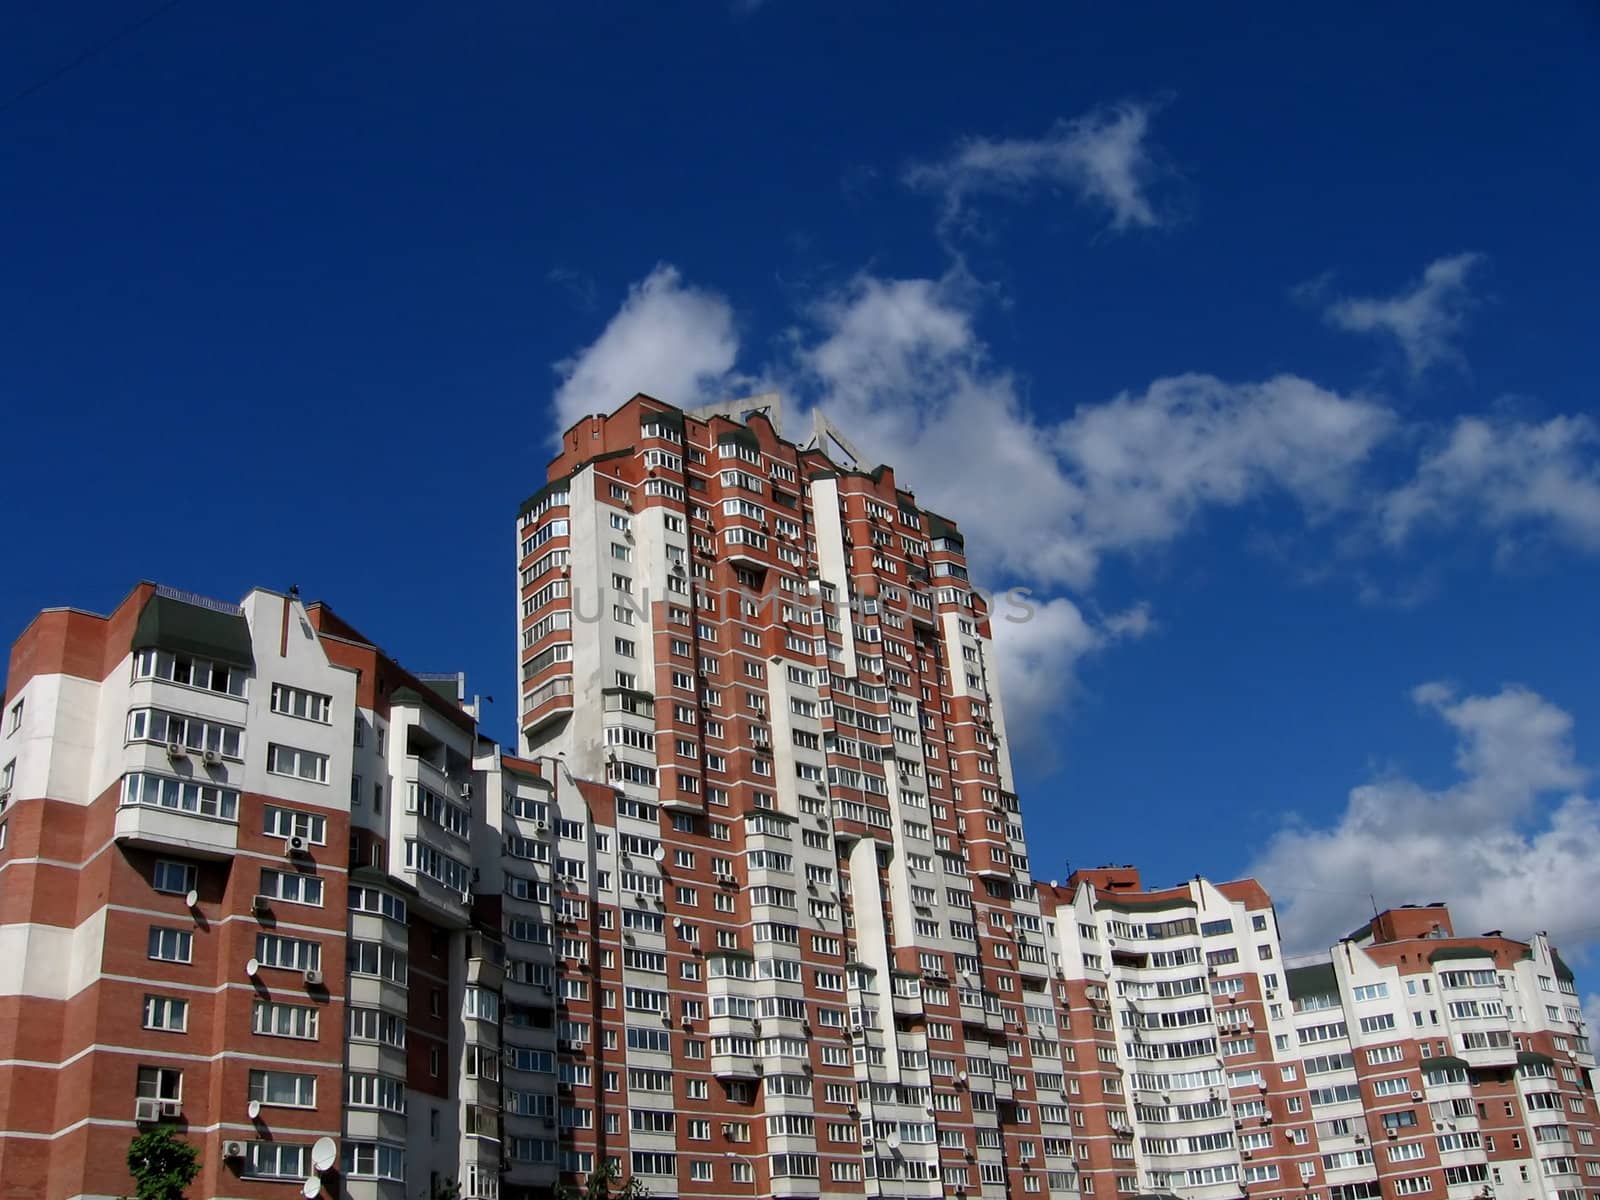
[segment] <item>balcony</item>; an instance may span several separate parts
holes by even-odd
[[[177,852],[190,857],[221,860],[233,858],[238,848],[237,820],[178,807],[146,803],[124,803],[117,811],[114,826],[114,837],[118,843],[147,850]]]
[[[764,1071],[759,1058],[728,1054],[713,1054],[711,1059],[713,1075],[719,1078],[755,1079]]]

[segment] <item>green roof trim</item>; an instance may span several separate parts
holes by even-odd
[[[572,478],[568,475],[552,480],[525,500],[520,507],[518,514],[519,519],[525,516],[551,495],[556,492],[567,488]]]
[[[250,629],[241,611],[227,611],[199,606],[158,592],[149,599],[140,613],[131,642],[130,650],[156,649],[190,655],[226,665],[254,669],[253,646]]]
[[[1431,952],[1428,956],[1429,963],[1447,960],[1494,958],[1493,952],[1484,948],[1471,946],[1445,946]]]
[[[638,689],[619,686],[602,687],[602,696],[613,695],[625,695],[631,697],[635,700],[644,703],[654,703],[656,699],[654,693]]]
[[[1444,1071],[1457,1069],[1470,1070],[1472,1065],[1464,1059],[1454,1056],[1436,1056],[1421,1060],[1420,1066],[1423,1072]]]
[[[1552,963],[1556,974],[1559,978],[1575,983],[1575,976],[1571,969],[1564,961],[1557,950],[1552,946],[1551,951]]]
[[[925,512],[928,522],[929,537],[936,539],[943,538],[955,541],[964,546],[964,537],[960,533],[955,523],[944,517],[927,509]]]
[[[684,428],[684,414],[678,410],[660,410],[642,409],[640,413],[640,422],[641,428],[653,424],[659,424],[675,430],[681,433]]]
[[[1297,1000],[1309,997],[1339,996],[1339,987],[1337,973],[1332,962],[1289,968],[1285,973],[1285,980],[1291,999]]]
[[[348,877],[349,882],[355,884],[370,884],[408,896],[420,896],[419,890],[381,868],[365,865],[360,865],[349,870]]]
[[[747,428],[737,428],[720,432],[717,437],[717,443],[719,447],[726,444],[735,444],[754,451],[760,452],[760,442],[758,436],[752,431]]]
[[[1534,1051],[1522,1050],[1517,1053],[1517,1062],[1519,1066],[1555,1066],[1555,1060],[1548,1055]]]
[[[503,772],[517,776],[520,779],[552,791],[554,786],[550,780],[528,768],[507,762],[502,759],[501,765]]]
[[[461,691],[461,680],[458,674],[418,675],[417,678],[431,691],[453,705],[459,704],[464,698]]]
[[[1094,906],[1096,911],[1109,910],[1133,914],[1165,911],[1195,907],[1189,896],[1168,899],[1150,900],[1140,900],[1129,898],[1099,898]]]
[[[459,726],[470,728],[471,718],[457,703],[452,702],[428,689],[421,692],[409,686],[400,686],[391,691],[388,698],[391,705],[427,709]]]

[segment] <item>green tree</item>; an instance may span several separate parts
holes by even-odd
[[[557,1188],[555,1200],[644,1200],[651,1195],[648,1188],[638,1179],[630,1177],[626,1182],[622,1181],[620,1169],[614,1163],[606,1163],[592,1172],[583,1188],[579,1189],[564,1184]]]
[[[135,1200],[185,1200],[185,1190],[197,1174],[200,1166],[198,1151],[180,1136],[174,1126],[163,1125],[136,1135],[130,1142],[127,1154],[127,1166],[136,1184]]]

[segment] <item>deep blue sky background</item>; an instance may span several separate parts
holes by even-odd
[[[865,269],[894,277],[944,270],[933,202],[899,183],[908,162],[939,157],[963,136],[1039,136],[1056,120],[1130,98],[1152,104],[1169,226],[1116,237],[1070,196],[1012,205],[964,249],[971,272],[995,290],[981,332],[1040,414],[1062,414],[1184,370],[1253,379],[1294,371],[1338,391],[1377,389],[1410,421],[1510,405],[1534,418],[1595,408],[1600,17],[1592,3],[1302,6],[821,4],[771,0],[751,11],[720,5],[183,4],[0,115],[0,408],[7,468],[0,626],[10,638],[46,604],[108,609],[142,576],[232,599],[256,583],[325,598],[410,667],[468,670],[472,687],[501,697],[491,732],[510,737],[514,636],[512,522],[518,500],[542,482],[557,362],[593,341],[632,284],[662,260],[733,300],[748,351],[779,353],[805,299]],[[1375,567],[1394,588],[1428,578],[1418,604],[1365,604],[1345,563],[1310,583],[1302,556],[1266,553],[1300,528],[1265,502],[1200,516],[1188,536],[1155,552],[1108,560],[1096,589],[1100,603],[1150,602],[1158,630],[1087,661],[1052,764],[1028,767],[1024,793],[1039,876],[1108,860],[1142,862],[1153,882],[1242,870],[1288,811],[1331,821],[1351,787],[1392,767],[1429,786],[1451,780],[1452,735],[1407,699],[1415,684],[1445,678],[1482,694],[1517,680],[1574,716],[1579,759],[1600,760],[1595,559],[1554,542],[1497,562],[1488,538],[1435,538]],[[1381,342],[1332,331],[1289,290],[1329,270],[1354,295],[1397,293],[1433,258],[1468,250],[1484,254],[1479,307],[1458,345],[1469,365],[1408,378]],[[0,17],[0,103],[148,10],[148,5],[70,0]]]

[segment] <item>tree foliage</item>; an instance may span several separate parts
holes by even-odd
[[[631,1177],[624,1182],[619,1169],[614,1164],[606,1163],[592,1172],[584,1186],[580,1189],[563,1184],[556,1191],[555,1200],[644,1200],[651,1195],[650,1191],[639,1179]]]
[[[173,1126],[163,1125],[136,1135],[130,1142],[127,1154],[127,1166],[136,1184],[135,1200],[185,1200],[185,1190],[199,1172],[199,1155],[196,1148],[183,1139]]]

